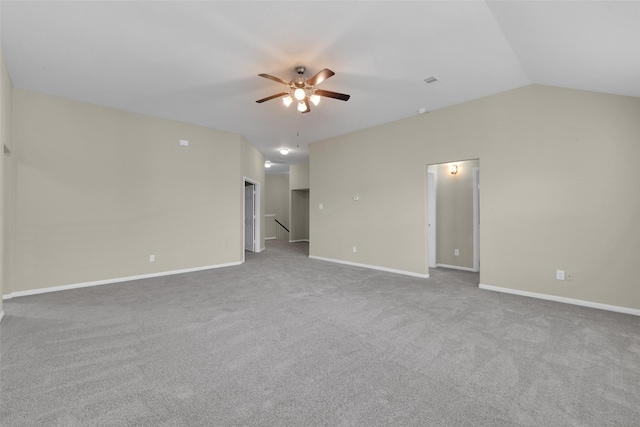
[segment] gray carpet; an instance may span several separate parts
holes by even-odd
[[[391,426],[640,426],[640,317],[479,290],[477,274],[441,269],[432,270],[430,279],[419,279],[307,259],[308,244],[269,241],[265,253],[248,255],[243,266],[5,300],[6,316],[0,326],[0,425],[5,426]]]

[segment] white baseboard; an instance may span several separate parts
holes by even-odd
[[[273,240],[278,238],[274,236],[275,237],[265,237],[265,240]]]
[[[42,288],[24,291],[12,292],[11,294],[3,295],[2,299],[10,299],[16,297],[26,296],[67,290],[123,282],[172,275],[207,270],[239,265],[243,262],[231,262],[233,263],[228,263],[213,265],[191,268],[154,273],[103,280],[51,287],[46,288]]]
[[[341,260],[334,259],[315,256],[309,255],[309,258],[324,261],[348,265],[352,266],[365,268],[387,272],[421,278],[429,278],[429,274],[422,274],[408,271],[393,269],[385,267],[380,266],[357,263]]]
[[[309,239],[301,239],[297,240],[289,240],[289,243],[306,242],[309,242]]]
[[[570,298],[546,294],[537,293],[489,285],[479,284],[479,288],[487,290],[523,296],[569,304],[587,307],[616,312],[638,316],[640,316],[640,310],[626,307],[610,305],[606,304]]]
[[[0,322],[1,322],[5,314],[4,311],[0,311]]]
[[[477,272],[479,272],[478,271],[472,268],[465,267],[452,265],[442,264],[436,264],[436,268],[440,267],[444,268],[460,270],[464,271]]]

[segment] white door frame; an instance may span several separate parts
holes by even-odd
[[[245,182],[244,193],[244,250],[247,251],[255,252],[255,185]]]
[[[433,171],[427,170],[427,224],[428,246],[428,268],[436,268],[436,200],[437,174]]]
[[[434,268],[438,267],[436,260],[437,253],[436,250],[436,224],[437,218],[436,209],[437,173],[428,169],[431,167],[436,167],[440,164],[429,164],[427,167],[427,246],[428,258],[427,262],[428,268]],[[462,270],[480,272],[480,212],[479,208],[480,198],[480,167],[473,167],[473,227],[472,231],[473,235],[473,268],[458,268]],[[443,163],[456,163],[452,161]]]
[[[479,246],[480,238],[480,212],[479,208],[480,196],[479,192],[480,190],[480,171],[479,167],[474,167],[473,170],[473,269],[476,273],[480,271],[480,244]]]
[[[260,241],[260,214],[261,216],[260,207],[260,198],[261,194],[260,187],[260,183],[247,177],[243,177],[242,182],[242,222],[242,260],[244,263],[245,257],[245,202],[244,198],[245,186],[245,182],[254,185],[255,194],[254,195],[254,252],[261,252]]]

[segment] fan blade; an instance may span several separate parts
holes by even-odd
[[[306,81],[307,84],[311,86],[315,86],[334,75],[335,75],[335,73],[329,69],[325,68],[312,77]]]
[[[350,95],[320,89],[316,89],[314,93],[315,95],[332,98],[340,100],[346,101],[350,99]]]
[[[262,103],[266,101],[284,96],[290,94],[287,92],[282,92],[280,93],[266,97],[256,101],[258,103]]]
[[[309,100],[306,96],[304,100],[304,101],[306,108],[306,110],[304,111],[302,111],[302,113],[306,113],[310,112],[310,105]]]
[[[262,77],[275,81],[284,85],[289,86],[289,82],[287,82],[279,78],[268,74],[263,73],[258,75],[258,76]]]

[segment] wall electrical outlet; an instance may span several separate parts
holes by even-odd
[[[563,270],[557,270],[556,273],[556,279],[559,280],[565,280],[565,271]]]
[[[150,255],[149,258],[149,262],[155,262],[155,255]]]
[[[459,249],[454,249],[454,254],[455,256],[459,256]]]
[[[356,245],[355,247],[354,245],[352,249],[353,253],[356,253],[357,251]]]

